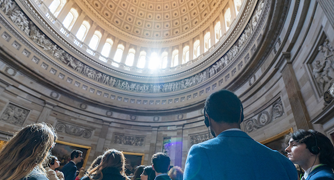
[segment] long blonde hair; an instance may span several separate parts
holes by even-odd
[[[45,160],[57,137],[52,128],[48,126],[44,123],[39,123],[26,126],[26,127],[21,130],[4,146],[0,152],[0,175],[1,179],[21,179],[27,176],[35,167],[39,167],[39,171],[46,172],[42,166],[43,161]]]
[[[109,149],[103,154],[102,161],[101,163],[90,171],[88,175],[91,179],[96,179],[100,180],[103,179],[103,175],[102,170],[105,168],[109,167],[113,167],[119,170],[120,174],[126,178],[127,179],[128,179],[125,174],[125,158],[122,152],[119,151],[115,149]]]

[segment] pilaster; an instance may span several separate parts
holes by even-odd
[[[312,128],[312,126],[310,122],[310,118],[303,98],[301,92],[295,73],[293,67],[292,63],[290,60],[290,53],[288,52],[283,52],[283,57],[286,62],[286,63],[282,70],[282,76],[285,86],[292,112],[296,125],[298,129],[307,129],[305,130]]]
[[[45,101],[45,103],[43,109],[38,118],[36,123],[46,122],[46,121],[50,115],[51,112],[54,107],[57,106],[55,103],[49,101]]]

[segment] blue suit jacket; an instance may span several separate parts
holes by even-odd
[[[244,132],[235,130],[225,131],[215,138],[196,145],[193,145],[189,151],[185,167],[184,180],[297,180],[298,177],[296,169],[292,162],[278,152],[274,151],[255,141]]]
[[[65,165],[61,170],[62,171],[64,175],[64,179],[67,180],[75,180],[76,176],[76,172],[77,168],[74,162],[71,161]]]
[[[308,176],[306,180],[334,180],[334,176],[333,171],[330,166],[326,165],[323,165],[318,167],[312,171],[311,172]]]

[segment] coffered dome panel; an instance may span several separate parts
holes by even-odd
[[[164,1],[160,0],[125,1],[111,0],[86,0],[82,1],[75,1],[80,6],[84,6],[85,3],[93,13],[87,12],[87,13],[96,15],[103,18],[104,22],[108,22],[110,26],[124,32],[137,37],[153,39],[160,38],[159,40],[167,39],[177,37],[189,32],[194,29],[198,28],[203,23],[208,20],[207,17],[216,11],[220,11],[217,7],[218,2],[214,0],[206,1],[208,0],[199,0],[197,1],[193,0],[189,1],[165,0]],[[180,27],[181,25],[187,23],[187,26]],[[173,32],[171,33],[166,33],[166,30]],[[226,1],[224,0],[218,3],[222,3]],[[123,25],[127,21],[127,26]]]

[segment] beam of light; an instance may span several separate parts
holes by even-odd
[[[160,58],[156,52],[153,52],[150,57],[149,66],[148,64],[149,69],[154,70],[158,69],[160,67],[161,61],[160,63]]]

